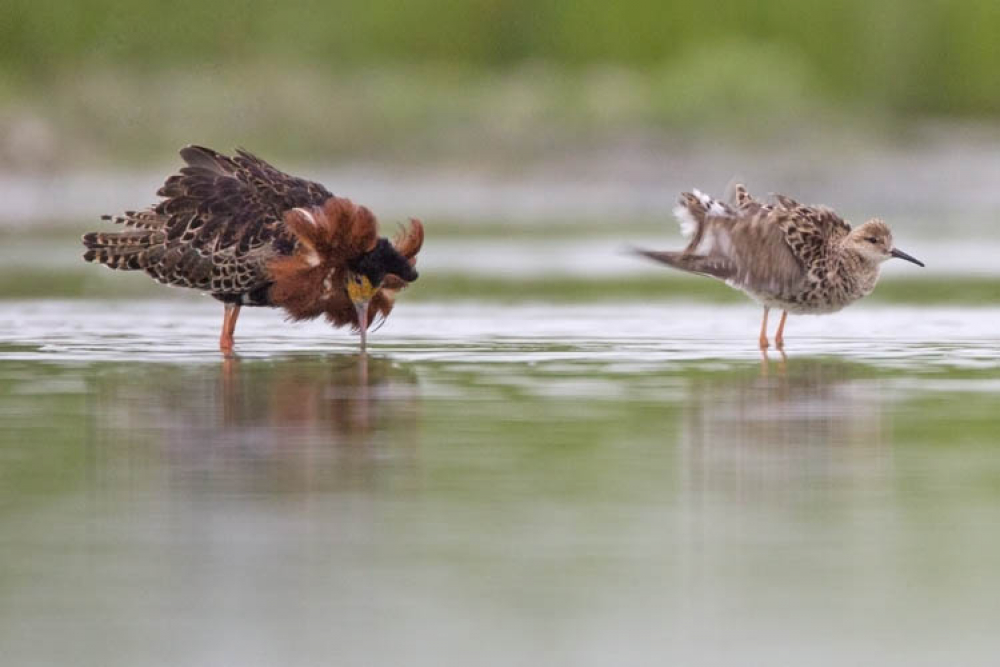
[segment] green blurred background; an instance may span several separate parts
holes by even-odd
[[[805,201],[832,205],[853,221],[881,215],[894,225],[909,251],[930,261],[926,273],[900,272],[901,284],[881,292],[891,300],[1000,301],[992,258],[999,252],[1000,176],[1000,79],[997,75],[1000,3],[985,0],[873,1],[625,0],[619,3],[506,0],[374,2],[67,2],[8,0],[0,13],[0,200],[0,296],[149,294],[156,288],[140,276],[109,276],[80,264],[76,239],[103,214],[147,205],[164,176],[178,166],[177,148],[195,142],[226,150],[241,146],[367,204],[390,224],[414,215],[430,223],[424,299],[538,296],[547,299],[677,297],[732,299],[722,286],[696,287],[677,276],[621,257],[624,244],[679,243],[670,212],[678,191],[695,186],[719,194],[735,175],[759,193],[786,191]],[[552,256],[577,258],[553,267]],[[522,240],[498,253],[501,241]],[[586,236],[592,246],[567,245]],[[536,254],[543,236],[552,246]]]
[[[272,64],[293,70],[304,67],[332,76],[373,65],[426,63],[494,71],[518,67],[531,60],[561,64],[577,75],[581,68],[614,64],[651,77],[650,85],[666,84],[683,71],[750,91],[759,86],[773,90],[775,79],[814,89],[833,103],[866,103],[904,113],[993,114],[1000,110],[1000,80],[994,74],[1000,29],[1000,5],[989,0],[861,1],[772,0],[747,4],[741,0],[624,0],[620,2],[536,0],[410,0],[406,2],[273,2],[250,0],[218,3],[183,0],[176,2],[46,2],[7,0],[0,32],[0,64],[13,82],[31,86],[84,70],[125,67],[147,73]]]
[[[812,122],[848,117],[898,127],[898,121],[931,116],[982,120],[1000,113],[1000,77],[995,76],[1000,28],[1000,4],[989,0],[863,1],[772,0],[750,3],[739,0],[625,0],[618,2],[537,0],[413,0],[406,2],[149,2],[7,0],[0,18],[0,129],[36,136],[36,142],[8,140],[3,159],[10,165],[29,167],[145,159],[198,135],[313,159],[343,154],[447,152],[447,139],[474,136],[483,128],[502,145],[555,127],[559,139],[607,133],[618,127],[649,127],[681,132],[702,128],[735,130],[732,134],[769,138],[793,121]],[[23,155],[16,150],[34,147],[53,155]]]

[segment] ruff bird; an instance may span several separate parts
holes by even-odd
[[[411,220],[393,242],[379,236],[376,218],[368,209],[331,194],[323,185],[284,173],[244,150],[231,157],[200,146],[188,146],[179,151],[186,165],[169,177],[156,194],[163,200],[145,209],[102,218],[122,225],[123,231],[84,234],[85,259],[117,270],[143,271],[161,283],[204,291],[225,304],[220,349],[228,355],[233,350],[235,325],[242,306],[265,306],[282,308],[291,320],[309,320],[323,315],[335,327],[349,326],[359,332],[364,352],[368,327],[389,315],[398,292],[419,277],[414,265],[425,234],[419,220]]]
[[[775,337],[776,347],[784,349],[784,325],[788,314],[822,314],[835,312],[872,292],[878,281],[881,263],[895,256],[923,267],[923,263],[894,246],[891,230],[882,220],[872,219],[854,228],[828,207],[803,205],[785,195],[776,195],[774,204],[763,203],[752,197],[743,185],[736,185],[728,203],[713,198],[697,190],[683,193],[674,212],[689,243],[682,251],[654,251],[638,249],[639,254],[685,272],[716,278],[745,293],[764,307],[759,341],[760,349],[768,348],[767,325],[770,308],[780,308],[783,312]]]

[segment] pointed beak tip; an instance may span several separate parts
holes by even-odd
[[[897,249],[893,249],[890,254],[893,257],[899,258],[912,263],[920,267],[924,268],[925,264],[919,260],[908,254],[904,252]]]

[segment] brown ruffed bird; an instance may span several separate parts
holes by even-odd
[[[203,147],[187,146],[179,152],[187,165],[168,178],[156,194],[164,199],[146,209],[102,218],[124,225],[126,231],[85,233],[85,260],[120,270],[142,270],[161,283],[204,291],[224,303],[225,310],[219,349],[231,353],[236,320],[242,306],[265,306],[283,308],[291,320],[307,320],[323,315],[335,327],[350,325],[360,333],[362,351],[366,346],[366,331],[378,319],[388,317],[398,292],[419,277],[414,265],[424,239],[423,225],[414,218],[393,242],[378,236],[377,220],[367,208],[335,196],[320,184],[288,175],[246,151],[238,150],[232,158]]]
[[[781,308],[783,312],[775,340],[778,349],[783,348],[783,332],[788,313],[819,314],[836,312],[873,291],[878,281],[881,263],[895,256],[923,267],[920,261],[895,248],[890,228],[880,219],[872,219],[854,228],[828,207],[803,205],[786,196],[776,195],[776,204],[765,204],[751,197],[743,185],[735,185],[731,202],[725,203],[696,190],[682,194],[674,213],[680,222],[682,233],[691,238],[686,248],[679,252],[638,250],[639,254],[683,271],[720,279],[762,304],[764,311],[759,340],[760,349],[768,348],[767,321],[770,308]]]

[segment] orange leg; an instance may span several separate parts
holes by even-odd
[[[767,327],[769,311],[769,307],[765,307],[763,317],[759,339],[759,345],[761,350],[765,350],[770,346],[767,338]]]
[[[776,346],[779,350],[783,349],[783,331],[787,317],[787,311],[783,311],[783,312],[776,335],[775,342]]]
[[[219,343],[220,349],[224,354],[228,355],[232,353],[234,342],[233,337],[237,320],[241,306],[234,303],[225,303],[224,319]]]

